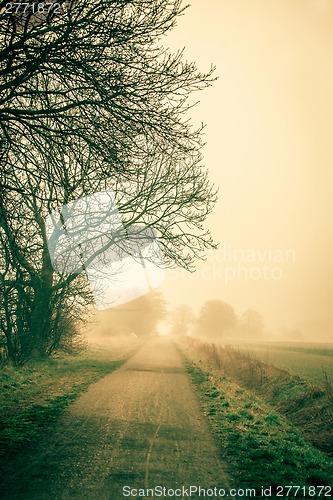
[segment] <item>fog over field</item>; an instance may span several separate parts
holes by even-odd
[[[333,270],[331,251],[333,241],[332,210],[332,159],[331,133],[333,125],[333,3],[329,0],[254,0],[250,2],[243,0],[192,0],[191,6],[165,41],[173,49],[184,46],[187,60],[195,60],[202,71],[215,63],[219,78],[210,89],[192,98],[201,100],[191,113],[196,124],[206,123],[205,163],[212,179],[220,189],[218,204],[207,222],[220,249],[208,252],[207,261],[198,264],[196,273],[190,274],[176,270],[168,272],[163,289],[170,303],[187,303],[198,309],[207,299],[218,298],[234,306],[237,315],[249,308],[259,311],[276,337],[281,333],[299,329],[307,340],[332,340],[333,322],[332,302]]]

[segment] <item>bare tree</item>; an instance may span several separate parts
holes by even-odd
[[[171,315],[171,333],[175,335],[188,335],[195,321],[195,316],[190,306],[186,305],[187,304],[182,304],[175,309]]]
[[[237,318],[233,309],[232,306],[220,300],[217,299],[213,300],[206,301],[200,311],[200,312],[197,324],[198,333],[210,337],[222,339],[223,335],[233,329],[237,323]]]
[[[195,65],[182,61],[182,53],[172,54],[160,46],[160,39],[175,23],[182,10],[178,0],[154,0],[119,2],[79,0],[71,3],[63,2],[60,12],[41,13],[37,16],[30,13],[8,13],[5,6],[0,11],[0,121],[2,132],[0,147],[1,170],[0,175],[0,278],[2,293],[0,305],[1,331],[6,340],[7,355],[16,363],[23,362],[36,352],[46,356],[59,344],[65,328],[81,316],[84,305],[92,299],[84,270],[108,249],[120,244],[126,233],[139,225],[153,228],[161,245],[165,266],[179,265],[191,270],[194,263],[213,242],[202,226],[216,199],[216,194],[201,163],[201,130],[192,130],[186,116],[188,94],[211,83],[211,71],[205,75],[197,72]],[[66,273],[54,268],[48,246],[49,240],[45,221],[49,213],[61,212],[63,206],[87,195],[109,189],[115,193],[123,231],[110,233],[99,248],[82,257],[80,267]]]
[[[264,329],[264,320],[260,313],[254,310],[248,309],[241,315],[239,323],[239,330],[243,337],[258,338],[262,337]]]
[[[143,144],[142,137],[162,145],[172,143],[183,150],[194,151],[200,142],[200,132],[191,131],[189,123],[181,117],[187,107],[187,97],[190,92],[203,88],[210,82],[211,71],[206,75],[197,72],[194,64],[183,62],[182,53],[171,54],[159,44],[159,39],[174,26],[177,18],[183,11],[178,0],[140,0],[111,2],[107,0],[78,0],[74,2],[65,2],[60,14],[39,15],[39,22],[32,22],[32,12],[7,13],[5,4],[0,12],[0,123],[3,131],[2,148],[3,158],[10,162],[7,153],[15,148],[24,151],[33,142],[43,148],[40,137],[62,145],[64,136],[79,137],[99,156],[100,168],[109,173],[131,168],[133,159],[141,156]]]

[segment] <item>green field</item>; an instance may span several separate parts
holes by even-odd
[[[321,384],[325,383],[326,376],[330,383],[333,383],[333,344],[311,344],[267,342],[243,344],[240,348],[247,351],[251,355],[263,362],[288,371],[293,375],[297,375],[302,378],[312,383]]]

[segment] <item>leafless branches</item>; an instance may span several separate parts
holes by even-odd
[[[177,18],[183,11],[179,0],[87,1],[60,2],[61,10],[35,13],[31,10],[8,12],[4,3],[0,7],[0,137],[0,279],[2,294],[0,300],[1,331],[5,338],[9,357],[16,362],[26,359],[36,350],[43,355],[50,353],[59,343],[66,321],[75,321],[91,296],[84,274],[54,271],[48,249],[45,221],[48,214],[83,196],[109,189],[115,193],[120,216],[125,232],[139,224],[154,228],[162,248],[165,266],[180,265],[191,270],[196,258],[202,257],[204,249],[214,245],[202,223],[212,209],[217,196],[201,164],[202,130],[193,130],[186,115],[189,94],[211,85],[213,68],[206,74],[199,73],[194,64],[183,61],[182,51],[172,54],[162,46],[162,36],[175,25]],[[81,264],[83,269],[114,242],[112,238]]]

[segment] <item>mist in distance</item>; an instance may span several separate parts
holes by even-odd
[[[272,0],[268,3],[264,0],[211,0],[207,3],[193,0],[178,25],[164,40],[164,45],[175,51],[184,46],[187,60],[196,62],[199,70],[206,71],[215,63],[218,80],[208,89],[192,97],[192,102],[201,101],[188,112],[195,125],[206,124],[204,160],[211,179],[219,189],[219,201],[206,223],[219,246],[217,250],[208,251],[206,260],[197,262],[196,271],[192,274],[181,269],[166,270],[164,283],[159,289],[167,303],[168,315],[172,316],[178,308],[187,304],[196,319],[207,301],[219,300],[231,306],[239,323],[248,311],[254,311],[263,319],[262,333],[249,335],[255,340],[314,342],[332,342],[333,322],[333,265],[331,254],[333,239],[332,213],[333,157],[331,134],[333,127],[333,5],[329,0]],[[126,313],[107,312],[96,319],[99,331],[120,320],[113,319]],[[246,339],[243,327],[238,326],[221,335],[225,340]],[[159,322],[158,333],[170,333],[170,320]]]
[[[190,112],[195,124],[206,123],[204,159],[211,178],[219,188],[219,200],[207,223],[220,249],[208,252],[206,261],[198,263],[196,272],[192,274],[176,269],[168,271],[162,290],[171,305],[188,304],[197,312],[207,300],[219,299],[231,305],[239,317],[248,309],[258,311],[264,318],[267,331],[273,339],[296,340],[295,332],[306,341],[332,341],[333,321],[332,301],[333,277],[332,249],[333,237],[332,215],[333,156],[331,133],[333,126],[333,3],[325,0],[270,1],[212,0],[208,4],[193,0],[191,6],[164,42],[173,49],[184,47],[187,60],[195,60],[199,69],[206,71],[213,62],[219,78],[211,88],[194,97],[201,100]]]

